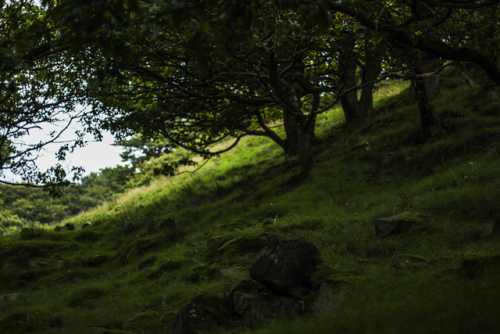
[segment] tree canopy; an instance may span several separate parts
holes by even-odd
[[[316,116],[339,102],[343,107],[347,128],[355,128],[373,116],[371,91],[375,82],[390,77],[414,80],[425,140],[432,136],[433,112],[421,80],[437,75],[446,66],[470,62],[483,70],[476,80],[484,86],[500,84],[498,36],[500,27],[499,0],[430,0],[394,1],[382,0],[318,1],[290,0],[263,1],[203,0],[189,2],[174,0],[141,1],[66,0],[62,1],[24,1],[2,5],[2,19],[4,57],[2,63],[0,170],[10,169],[31,184],[60,184],[68,181],[66,173],[58,164],[48,173],[39,173],[33,163],[44,144],[57,140],[59,133],[53,133],[51,140],[22,149],[15,143],[43,123],[82,121],[86,130],[99,138],[101,130],[111,130],[120,140],[135,134],[145,142],[165,138],[163,151],[183,147],[206,156],[221,153],[208,150],[210,145],[227,138],[239,139],[247,135],[267,136],[282,147],[287,157],[298,155],[303,173],[310,167]],[[72,146],[62,145],[57,157],[60,161],[72,147],[84,144],[82,132]],[[269,124],[283,118],[286,138],[279,137]],[[422,65],[430,58],[439,61],[430,68]],[[90,107],[81,111],[79,105]]]

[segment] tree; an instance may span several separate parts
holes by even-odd
[[[287,158],[299,154],[303,175],[307,174],[311,159],[311,144],[316,116],[330,107],[325,95],[331,94],[342,103],[349,124],[358,125],[370,116],[370,94],[378,72],[378,62],[384,53],[382,47],[372,48],[372,39],[387,41],[388,54],[396,54],[395,49],[413,48],[427,53],[427,57],[460,62],[469,61],[479,65],[488,79],[500,85],[500,71],[497,65],[498,1],[486,0],[342,1],[269,1],[203,0],[188,2],[178,0],[156,1],[101,1],[65,0],[54,9],[57,18],[50,45],[71,48],[74,54],[66,53],[71,62],[64,65],[75,69],[77,83],[62,74],[56,80],[79,93],[82,86],[82,102],[92,103],[95,113],[87,120],[99,120],[98,127],[88,126],[89,130],[111,129],[122,139],[127,135],[139,133],[147,140],[162,135],[169,140],[172,147],[181,146],[206,155],[217,153],[208,151],[207,146],[229,137],[236,137],[236,142],[245,135],[265,135],[282,147]],[[393,77],[418,80],[427,79],[438,74],[442,66],[429,73],[417,62],[397,61],[399,68],[391,68]],[[425,136],[429,137],[430,103],[420,93],[419,104]],[[280,138],[268,124],[283,117],[287,138]],[[9,165],[14,163],[11,138],[4,137],[0,151],[9,153]],[[356,77],[357,67],[363,69],[361,85]],[[361,100],[357,100],[355,92],[362,88]]]
[[[184,36],[186,32],[196,30],[197,22],[212,16],[212,12],[192,16],[192,20],[179,25],[174,21],[164,21],[161,29],[153,32],[153,39],[149,30],[128,35],[127,58],[117,61],[119,76],[106,78],[95,91],[95,97],[101,100],[109,117],[106,121],[106,126],[121,137],[138,132],[147,141],[163,135],[174,146],[180,146],[206,156],[221,153],[208,151],[207,146],[229,137],[240,138],[247,135],[267,136],[279,145],[287,158],[299,156],[302,176],[306,176],[312,159],[311,146],[314,136],[314,128],[317,115],[330,109],[342,96],[356,91],[356,84],[346,87],[342,80],[344,76],[343,64],[338,60],[347,43],[352,43],[352,37],[341,29],[346,23],[342,21],[327,31],[323,31],[301,19],[301,12],[281,10],[269,3],[260,7],[254,23],[250,28],[252,38],[244,45],[233,40],[231,46],[220,49],[215,42],[217,35],[209,35],[190,49],[184,47]],[[361,86],[370,88],[370,94],[378,72],[370,72],[366,67],[374,64],[370,58],[365,68],[366,76]],[[268,125],[279,118],[283,119],[286,137],[281,137]],[[153,19],[140,17],[129,24],[135,27],[140,27]],[[205,53],[206,63],[202,66],[196,59],[199,52]],[[365,89],[363,102],[366,106],[373,100]],[[371,40],[366,40],[366,54],[371,55],[372,49]],[[128,34],[117,25],[108,28]],[[155,12],[156,6],[152,6],[142,11]],[[244,33],[241,28],[236,32]],[[382,56],[378,56],[379,65]]]
[[[91,102],[86,91],[92,72],[85,64],[86,59],[84,50],[78,54],[72,52],[69,44],[61,41],[60,26],[61,22],[53,15],[55,2],[47,1],[23,0],[19,1],[2,2],[0,12],[0,106],[0,176],[7,170],[22,177],[22,185],[45,187],[54,194],[61,193],[57,186],[69,184],[68,173],[59,163],[44,172],[38,170],[36,160],[44,147],[53,144],[60,145],[55,158],[60,162],[76,147],[84,145],[83,137],[86,132],[92,133],[99,138],[100,132],[91,122],[96,115],[82,108]],[[77,131],[75,140],[71,143],[59,143],[60,136],[77,120],[84,124],[83,131]],[[31,144],[27,137],[39,130],[50,131],[46,138]],[[73,181],[77,179],[84,169],[73,167]],[[0,178],[0,183],[10,183]]]

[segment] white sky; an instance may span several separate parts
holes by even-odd
[[[99,172],[99,170],[108,167],[114,167],[117,165],[124,165],[119,155],[123,149],[111,145],[114,141],[114,137],[109,133],[103,133],[103,141],[99,142],[95,142],[92,136],[88,135],[86,138],[89,142],[84,148],[77,148],[73,154],[67,154],[66,159],[62,164],[68,173],[72,166],[81,166],[85,168],[85,175],[95,172]],[[43,149],[39,157],[36,162],[41,171],[45,171],[52,166],[55,166],[58,162],[55,155],[61,144],[51,144]],[[30,135],[22,138],[23,142],[35,143],[47,138],[48,130],[31,130]],[[66,141],[75,138],[74,132],[78,125],[74,125],[72,129],[69,129],[60,137],[59,141]],[[4,170],[5,177],[2,179],[12,182],[21,181],[20,177]]]

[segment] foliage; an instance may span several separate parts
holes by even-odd
[[[96,115],[82,107],[92,103],[85,91],[93,73],[85,66],[89,56],[82,53],[78,55],[71,54],[68,45],[60,41],[60,20],[55,19],[53,13],[55,1],[16,1],[2,2],[0,10],[1,57],[0,66],[0,172],[9,171],[20,176],[24,184],[32,186],[43,186],[54,195],[61,194],[61,185],[66,185],[77,180],[83,170],[77,166],[69,172],[63,168],[61,162],[65,160],[66,154],[75,148],[84,145],[84,133],[93,133],[96,138],[100,138],[100,134],[91,121]],[[58,145],[54,165],[46,171],[39,171],[36,165],[36,159],[43,148],[52,144]],[[58,143],[58,140],[71,124],[79,121],[82,125],[82,130],[75,133],[76,139],[69,143]],[[41,130],[46,131],[47,135],[36,142],[29,141],[28,136],[34,133],[40,134]],[[1,183],[10,183],[5,180],[0,180]]]

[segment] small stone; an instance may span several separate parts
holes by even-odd
[[[68,224],[65,224],[64,228],[66,229],[64,230],[75,230],[79,228],[78,225],[70,223],[66,223]]]
[[[420,214],[411,212],[406,212],[399,215],[390,217],[376,219],[375,224],[375,228],[376,234],[379,238],[383,238],[389,236],[404,233],[410,229],[413,224],[425,222],[425,221]]]
[[[6,303],[12,301],[19,299],[21,297],[21,293],[12,293],[14,294],[9,294],[0,296],[0,304]]]
[[[237,277],[244,276],[244,272],[238,267],[231,267],[233,268],[221,269],[220,272],[222,276],[233,276]]]
[[[407,254],[396,255],[392,260],[392,266],[398,269],[419,268],[428,266],[429,261],[423,257]]]
[[[370,150],[370,145],[368,141],[364,140],[363,140],[350,148],[353,150],[358,149]]]

